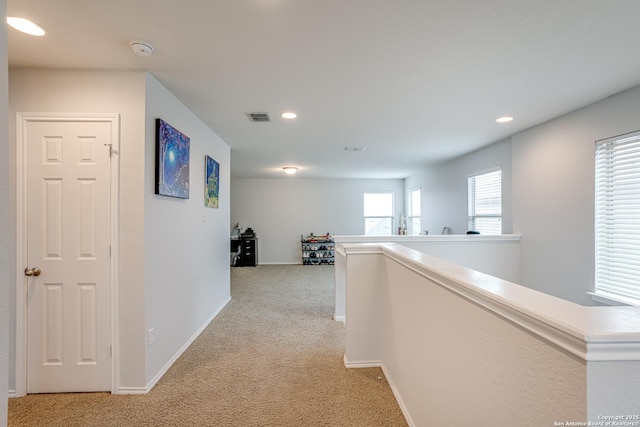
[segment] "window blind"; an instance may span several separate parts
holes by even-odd
[[[501,169],[486,173],[468,177],[468,226],[469,230],[477,231],[483,234],[502,234],[501,211],[502,213],[501,188]]]
[[[640,304],[640,131],[627,135],[596,142],[595,153],[595,250],[595,292],[636,304]]]

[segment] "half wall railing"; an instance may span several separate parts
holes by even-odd
[[[511,425],[528,426],[585,425],[614,420],[640,423],[640,366],[640,307],[587,307],[578,305],[454,263],[396,243],[341,243],[336,254],[336,280],[344,283],[346,331],[345,365],[350,368],[381,366],[409,424],[413,426],[460,425]]]

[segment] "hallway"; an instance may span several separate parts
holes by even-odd
[[[232,300],[170,369],[149,394],[140,396],[119,396],[101,393],[85,394],[33,395],[9,400],[9,426],[196,426],[405,426],[406,422],[380,369],[346,369],[343,364],[344,342],[344,325],[333,320],[333,266],[262,265],[258,267],[232,268]]]

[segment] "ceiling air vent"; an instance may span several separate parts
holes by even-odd
[[[346,146],[344,150],[344,151],[353,152],[361,152],[365,150],[366,148],[366,146]]]
[[[248,117],[251,122],[271,122],[270,118],[269,113],[263,112],[255,112],[251,113],[246,113]]]

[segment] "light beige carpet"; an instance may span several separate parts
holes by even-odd
[[[149,394],[141,396],[120,396],[103,393],[35,395],[9,400],[9,426],[342,426],[407,426],[406,422],[380,369],[346,369],[343,364],[344,345],[344,325],[332,320],[333,306],[333,266],[264,266],[232,268],[232,300],[170,369]]]

